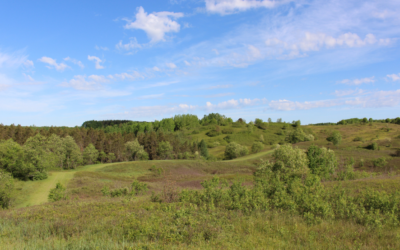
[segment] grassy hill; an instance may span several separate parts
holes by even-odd
[[[240,180],[244,189],[252,189],[256,184],[254,173],[262,161],[273,161],[274,144],[284,144],[288,134],[296,129],[292,126],[272,122],[264,129],[256,127],[250,134],[246,125],[234,124],[220,127],[220,131],[214,134],[210,133],[218,129],[214,124],[175,132],[193,141],[205,140],[215,160],[163,160],[122,162],[90,165],[73,170],[51,171],[48,179],[34,182],[16,181],[14,208],[0,212],[0,244],[3,249],[197,249],[400,249],[400,226],[389,222],[390,218],[373,222],[360,215],[355,219],[343,215],[318,219],[289,206],[276,209],[275,200],[268,200],[267,209],[257,208],[248,208],[257,197],[245,201],[238,196],[232,200],[233,204],[221,206],[218,202],[218,195],[231,192],[229,188],[206,189],[205,193],[213,192],[214,201],[191,202],[180,198],[182,190],[192,190],[191,199],[202,193],[204,189],[201,183],[217,177],[231,185]],[[324,191],[320,195],[333,204],[332,208],[337,212],[340,202],[350,202],[351,198],[331,200],[342,192],[355,199],[365,191],[380,192],[378,196],[395,195],[400,189],[400,158],[396,154],[400,147],[400,125],[375,123],[371,125],[355,124],[339,125],[301,126],[302,131],[314,135],[315,141],[295,142],[294,146],[306,150],[312,144],[333,149],[338,159],[339,169],[345,167],[350,158],[354,158],[353,165],[355,173],[361,173],[352,180],[323,180],[321,184]],[[230,160],[223,160],[226,145],[233,141],[250,148],[255,141],[259,141],[262,134],[265,147],[261,152]],[[148,191],[138,195],[113,197],[104,194],[105,186],[110,190],[129,188],[134,180],[147,184]],[[68,199],[55,202],[45,202],[48,194],[58,181],[65,185]],[[335,131],[340,131],[343,141],[336,146],[326,139]],[[375,167],[373,161],[384,156],[388,164],[384,167]],[[393,216],[400,217],[399,209],[391,209]],[[377,151],[369,148],[374,142],[378,145]],[[370,213],[371,219],[378,220],[373,214],[383,210]],[[381,202],[380,198],[374,198],[375,203]],[[369,195],[360,197],[366,200]]]

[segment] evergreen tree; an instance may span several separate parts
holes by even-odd
[[[199,145],[200,151],[200,155],[207,159],[209,156],[209,155],[206,143],[204,140],[201,140],[200,144]]]

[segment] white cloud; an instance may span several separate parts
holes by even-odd
[[[349,106],[367,108],[373,108],[394,107],[398,106],[400,102],[400,89],[396,90],[390,91],[378,91],[366,93],[362,91],[354,92],[349,94],[360,95],[354,97],[329,100],[310,101],[300,102],[296,102],[283,99],[284,100],[272,101],[269,104],[269,108],[275,110],[287,111],[300,110],[305,110],[317,108],[324,108],[338,106]],[[343,93],[347,95],[349,93]]]
[[[59,63],[59,64],[53,59],[49,57],[45,57],[45,56],[37,60],[40,60],[38,61],[51,65],[45,67],[52,68],[51,66],[53,66],[56,70],[61,72],[65,70],[65,69],[70,67],[63,63]]]
[[[173,63],[166,63],[166,66],[172,69],[174,69],[178,67]]]
[[[82,62],[78,60],[68,57],[67,57],[63,59],[65,60],[63,61],[69,61],[77,65],[82,69],[84,68],[84,66]]]
[[[94,75],[89,75],[91,76],[87,77],[84,75],[75,75],[73,79],[72,79],[68,82],[64,82],[60,85],[66,87],[71,87],[78,90],[95,90],[103,88],[103,87],[101,83],[104,83],[109,81],[104,76]]]
[[[95,68],[98,69],[104,69],[104,66],[100,65],[101,62],[103,62],[101,59],[95,56],[92,56],[88,55],[88,60],[93,61],[95,61]]]
[[[116,46],[117,49],[122,50],[130,51],[131,50],[138,49],[142,48],[142,45],[138,43],[136,38],[131,38],[133,39],[130,39],[129,43],[125,44],[122,43],[122,41],[119,41],[119,42]]]
[[[212,49],[213,52],[217,55],[219,55],[219,51],[216,49]]]
[[[262,57],[261,53],[259,49],[252,45],[249,45],[248,47],[249,53],[251,58],[257,59]]]
[[[138,97],[136,99],[142,100],[145,99],[153,99],[160,98],[164,96],[164,93],[160,94],[147,95]]]
[[[367,83],[374,83],[375,81],[374,76],[372,77],[365,78],[359,79],[352,79],[354,80],[345,79],[338,82],[336,83],[351,85],[360,85],[365,83],[369,84]]]
[[[283,3],[289,2],[290,1],[259,0],[205,0],[206,6],[206,10],[209,12],[221,14],[221,15],[225,15],[256,8],[273,8]]]
[[[146,32],[147,36],[151,39],[151,43],[156,43],[161,41],[165,41],[165,34],[172,32],[180,32],[180,24],[172,19],[177,19],[183,17],[184,15],[183,13],[167,12],[168,11],[160,12],[155,12],[148,14],[144,11],[143,7],[138,7],[136,15],[136,19],[135,21],[124,19],[127,23],[123,28],[130,29],[140,29]]]
[[[386,76],[393,81],[400,81],[400,73],[398,74],[392,74]]]
[[[351,95],[358,95],[365,94],[365,91],[361,89],[357,89],[355,90],[335,90],[334,95],[340,97]]]
[[[250,106],[258,104],[261,100],[256,98],[254,99],[248,99],[244,98],[246,99],[241,99],[237,100],[233,99],[216,104],[212,104],[211,102],[206,102],[206,108],[207,110],[218,109],[227,109],[238,108],[246,106]]]
[[[115,73],[113,77],[117,78],[121,80],[131,80],[131,81],[139,79],[143,79],[144,77],[143,75],[136,71],[134,71],[130,73],[123,72],[125,73],[116,74]]]
[[[35,82],[35,81],[31,76],[24,73],[23,74],[24,76],[28,81]]]
[[[186,66],[191,66],[191,62],[190,64],[189,62],[185,60],[184,62]]]
[[[96,50],[100,50],[107,51],[109,50],[108,47],[97,46],[96,44],[95,48]]]
[[[362,97],[357,97],[353,99],[344,101],[346,105],[355,106],[360,106],[364,108],[372,108],[393,107],[398,106],[400,102],[400,89],[396,90],[388,91],[377,91],[368,96]]]
[[[208,98],[214,98],[228,96],[235,95],[235,93],[218,93],[220,94],[206,95],[201,97]]]
[[[29,60],[25,60],[23,63],[24,66],[29,67],[34,67],[34,65],[33,61]]]
[[[268,104],[270,108],[276,110],[288,111],[297,110],[306,110],[314,108],[329,107],[339,105],[339,102],[335,100],[329,100],[305,102],[295,102],[283,99],[284,100],[272,101]]]
[[[32,67],[34,66],[33,62],[27,59],[28,56],[24,55],[20,52],[12,53],[13,54],[1,53],[0,51],[0,68],[5,67],[18,67],[22,65],[26,67]]]
[[[217,85],[209,87],[208,89],[211,89],[209,90],[213,89],[228,88],[230,88],[234,86],[230,84],[225,84],[227,85]]]
[[[393,41],[390,39],[378,39],[372,34],[367,34],[363,40],[356,34],[348,32],[337,37],[330,36],[324,33],[317,33],[305,32],[304,35],[293,41],[292,42],[293,38],[286,41],[279,39],[276,37],[269,38],[265,41],[265,45],[269,47],[276,47],[281,48],[283,53],[289,51],[289,56],[291,52],[292,57],[296,57],[303,56],[300,52],[318,51],[322,49],[322,48],[331,49],[338,47],[357,48],[372,45],[380,45],[385,46],[389,45]]]
[[[155,65],[152,69],[154,70],[152,71],[159,71],[161,70],[157,67]]]

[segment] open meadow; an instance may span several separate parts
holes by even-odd
[[[397,154],[400,144],[400,128],[398,124],[373,123],[368,124],[289,126],[285,124],[271,123],[265,127],[255,127],[248,133],[249,125],[239,124],[221,126],[222,133],[210,136],[216,125],[183,130],[181,133],[192,141],[205,141],[209,148],[209,161],[203,157],[188,159],[145,160],[90,164],[67,170],[51,169],[46,179],[33,181],[15,180],[10,209],[0,211],[0,244],[3,249],[331,249],[400,249],[400,158]],[[294,161],[304,158],[312,145],[331,149],[336,159],[336,169],[327,176],[308,173],[297,178],[294,165],[279,156],[283,149],[292,150],[289,155],[301,154]],[[262,141],[262,150],[228,160],[225,153],[230,142],[237,142],[251,151],[252,143]],[[287,144],[291,134],[299,129],[313,135],[313,139]],[[57,183],[64,187],[61,198],[51,202],[48,197],[55,189]],[[335,145],[326,139],[337,130],[342,136],[341,142]],[[293,169],[288,172],[287,167],[276,172],[275,168],[280,160]],[[386,164],[378,165],[375,160],[384,157]],[[378,146],[375,150],[370,147],[374,142]]]

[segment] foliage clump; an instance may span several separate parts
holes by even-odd
[[[14,182],[12,177],[10,173],[0,170],[0,209],[7,209],[10,207],[12,199],[12,194],[14,187]]]
[[[306,141],[312,141],[314,140],[314,136],[311,134],[307,134],[300,128],[298,128],[288,134],[287,141],[291,143],[296,143]],[[281,133],[284,134],[284,132]]]
[[[252,151],[252,153],[257,153],[264,149],[264,144],[260,142],[254,142],[251,149]]]
[[[136,140],[125,143],[125,151],[127,155],[129,160],[135,160],[133,161],[140,160],[148,160],[149,158],[149,156],[147,152],[145,151],[143,146],[139,144],[138,140],[136,138]]]
[[[335,154],[332,150],[327,149],[323,147],[321,148],[315,145],[313,145],[308,148],[307,155],[309,162],[309,166],[311,173],[319,176],[322,178],[327,179],[336,171],[338,164]]]
[[[243,146],[235,142],[231,142],[226,146],[225,153],[225,159],[234,159],[238,157],[244,156],[248,154],[248,148],[245,146]]]
[[[64,186],[60,183],[57,183],[55,188],[51,189],[49,194],[48,196],[48,200],[52,202],[63,200],[65,200],[67,199],[66,190]]]
[[[342,136],[340,132],[339,131],[335,131],[326,139],[331,142],[336,146],[340,144],[342,140]]]

